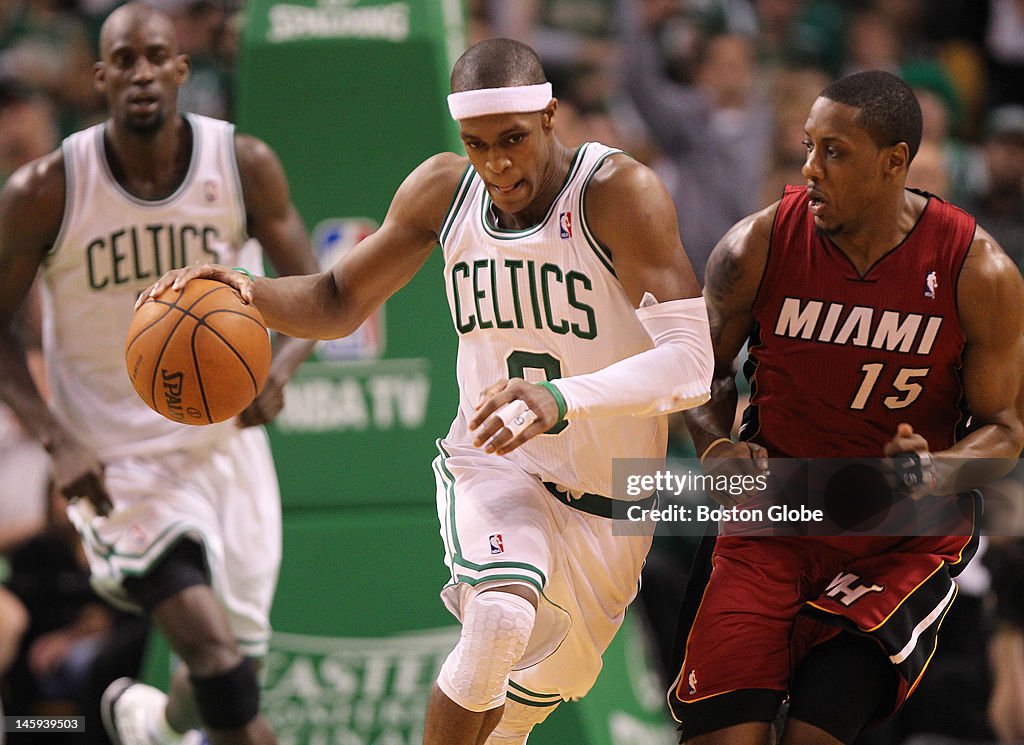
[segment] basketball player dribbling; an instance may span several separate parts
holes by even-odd
[[[654,525],[615,528],[627,511],[612,498],[612,461],[617,458],[664,458],[668,412],[700,404],[709,397],[710,345],[704,299],[680,241],[672,200],[653,172],[620,152],[593,142],[571,150],[554,136],[557,101],[534,50],[508,39],[491,39],[470,47],[454,65],[449,109],[459,124],[467,158],[448,152],[427,159],[400,185],[381,228],[324,273],[312,277],[250,278],[219,266],[190,267],[162,278],[150,292],[203,275],[233,285],[257,306],[270,326],[301,337],[332,338],[348,334],[420,269],[438,243],[443,251],[448,300],[460,342],[456,370],[460,391],[459,411],[434,463],[439,518],[450,580],[441,593],[445,604],[462,623],[461,639],[442,667],[429,703],[424,732],[425,745],[517,744],[563,700],[582,697],[596,680],[604,653],[634,596]]]
[[[81,534],[97,591],[118,606],[149,614],[184,663],[175,676],[170,696],[127,679],[115,682],[104,697],[104,721],[116,745],[163,745],[179,741],[183,733],[203,726],[212,745],[270,744],[276,740],[259,712],[259,690],[253,661],[266,652],[269,636],[269,614],[280,558],[280,506],[274,467],[262,425],[281,409],[283,385],[312,348],[309,341],[279,338],[267,386],[237,420],[200,428],[174,423],[153,412],[135,395],[124,366],[124,342],[138,292],[170,268],[213,259],[260,274],[263,260],[254,236],[279,274],[303,274],[318,268],[277,156],[260,140],[236,134],[229,123],[177,112],[177,92],[190,72],[186,56],[178,54],[172,21],[151,7],[132,2],[115,10],[103,24],[94,84],[107,101],[110,116],[104,123],[70,136],[60,149],[26,165],[10,177],[0,197],[0,395],[51,455],[56,486],[71,502],[69,514]],[[31,382],[12,321],[38,271],[42,280],[45,352],[51,392],[49,408]]]

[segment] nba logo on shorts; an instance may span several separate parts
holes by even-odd
[[[504,552],[502,534],[493,534],[489,536],[489,541],[491,554],[499,554]]]
[[[560,237],[563,239],[567,239],[572,237],[572,221],[571,212],[561,212],[559,218]]]

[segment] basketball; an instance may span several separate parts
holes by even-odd
[[[136,312],[126,338],[125,357],[128,374],[137,393],[148,406],[170,420],[191,425],[206,425],[234,417],[247,407],[260,391],[268,375],[271,358],[271,345],[263,318],[257,309],[244,303],[235,289],[223,283],[202,279],[192,279],[181,292],[170,289],[144,303]]]

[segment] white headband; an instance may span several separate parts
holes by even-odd
[[[447,98],[450,113],[453,119],[457,120],[479,116],[495,114],[516,113],[539,111],[545,108],[552,99],[552,87],[549,81],[541,84],[469,90],[450,94]]]

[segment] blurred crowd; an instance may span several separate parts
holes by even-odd
[[[814,97],[832,78],[865,69],[884,69],[900,75],[916,89],[925,113],[925,141],[911,171],[910,183],[970,210],[1020,265],[1024,260],[1024,3],[1020,0],[515,0],[471,0],[471,36],[513,36],[539,50],[560,101],[560,134],[568,140],[597,139],[621,147],[656,168],[674,192],[684,243],[700,275],[707,255],[724,232],[739,218],[779,198],[784,183],[802,183],[803,124]]]
[[[916,88],[925,112],[925,139],[911,172],[911,183],[970,210],[1019,264],[1024,256],[1024,0],[466,0],[470,43],[486,36],[510,36],[531,44],[540,53],[560,101],[559,132],[571,144],[593,138],[622,148],[658,170],[675,195],[683,241],[699,274],[714,243],[737,219],[777,199],[784,184],[801,182],[803,123],[814,96],[835,77],[862,69],[886,69],[901,75]],[[109,0],[0,0],[0,178],[32,154],[54,147],[60,137],[102,118],[102,102],[93,91],[91,70],[99,24],[116,3]],[[192,58],[192,77],[182,91],[181,109],[231,119],[234,71],[244,15],[242,0],[152,0],[174,18],[182,50]]]
[[[864,69],[885,69],[900,75],[916,89],[925,113],[924,141],[911,168],[909,183],[966,208],[1020,266],[1024,266],[1024,0],[465,0],[469,43],[491,36],[515,37],[538,50],[559,98],[558,133],[568,145],[594,139],[621,148],[658,170],[675,197],[682,239],[700,277],[713,245],[736,220],[778,199],[784,184],[802,183],[804,120],[819,90],[840,75]],[[10,713],[45,713],[55,707],[90,712],[105,680],[138,666],[146,629],[114,613],[91,595],[75,538],[47,497],[46,457],[20,430],[6,410],[0,410],[0,560],[0,670],[0,691]],[[870,744],[1024,742],[1024,543],[1012,535],[992,542],[967,579],[947,636],[950,654],[925,681],[916,707],[872,736]],[[21,165],[58,147],[61,137],[103,119],[104,104],[92,87],[99,24],[118,3],[110,0],[0,0],[0,182]],[[243,0],[151,0],[175,20],[181,50],[192,59],[192,76],[182,91],[181,110],[231,119],[234,75],[245,13]],[[647,587],[662,588],[647,608],[658,639],[671,639],[675,597],[685,567],[655,550],[649,566],[664,568],[661,586],[653,574]],[[685,429],[675,429],[676,454],[689,455]],[[1023,494],[1011,484],[1011,503],[1019,503]]]

